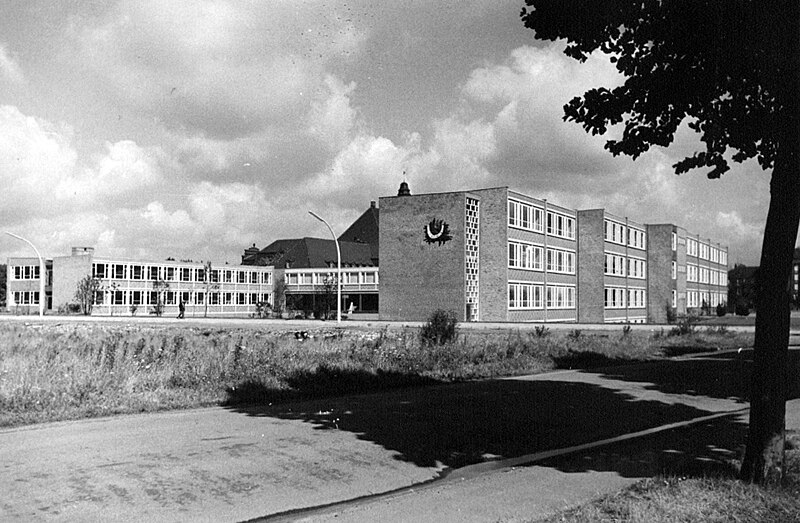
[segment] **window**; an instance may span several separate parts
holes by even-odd
[[[672,270],[671,277],[673,280],[677,279],[677,263],[676,261],[672,261]]]
[[[697,257],[698,253],[698,244],[696,240],[687,237],[686,245],[687,249],[687,255],[690,256]]]
[[[628,308],[645,308],[645,303],[646,291],[643,289],[628,289],[627,296],[628,304]]]
[[[575,254],[574,252],[555,249],[547,249],[547,268],[548,272],[571,274],[575,274]]]
[[[605,297],[604,304],[606,309],[618,309],[625,308],[625,288],[613,287],[605,287],[604,292]]]
[[[543,248],[536,245],[513,241],[509,241],[509,260],[508,262],[509,268],[515,268],[531,270],[542,270],[542,264]]]
[[[240,283],[247,283],[247,273],[244,271],[237,271],[237,282]]]
[[[697,265],[687,264],[687,281],[690,282],[697,282],[698,280],[698,269]]]
[[[719,263],[723,265],[727,266],[727,251],[721,251],[720,254],[720,258]]]
[[[543,285],[524,283],[519,283],[509,283],[508,287],[509,299],[508,305],[510,310],[537,309],[543,309],[542,298]]]
[[[530,204],[515,200],[508,199],[508,225],[512,227],[519,228],[536,232],[543,232],[543,214],[543,210]]]
[[[547,287],[547,305],[548,309],[575,309],[575,286],[558,286],[554,285]]]
[[[676,290],[672,290],[671,293],[671,306],[672,308],[676,308],[677,306],[677,292]]]
[[[124,305],[125,303],[125,292],[121,290],[117,290],[113,292],[113,299],[112,303],[115,305]]]
[[[646,245],[645,237],[645,232],[641,230],[628,227],[628,246],[640,249],[645,249]]]
[[[159,279],[159,268],[155,266],[151,266],[150,268],[149,266],[149,279],[155,281]]]
[[[262,283],[266,285],[271,285],[272,283],[272,274],[266,272],[261,274],[262,278]]]
[[[547,234],[568,239],[575,239],[575,222],[574,218],[553,212],[549,211],[547,213]]]
[[[175,281],[175,267],[167,267],[166,270],[166,274],[164,278],[167,281]]]
[[[677,251],[677,235],[674,231],[672,234],[672,251]]]
[[[106,264],[99,263],[95,263],[93,266],[93,277],[100,279],[103,279],[107,277],[107,268]]]
[[[628,276],[631,278],[641,279],[645,279],[646,275],[646,264],[645,260],[641,259],[633,258],[628,258]]]
[[[127,266],[120,264],[112,264],[112,278],[117,279],[127,279]]]
[[[131,291],[131,304],[134,305],[141,305],[143,302],[143,291]]]
[[[188,282],[192,281],[192,268],[183,267],[179,269],[180,276],[180,280],[183,282]]]
[[[606,241],[622,245],[625,245],[626,231],[625,225],[611,220],[605,220],[604,225],[605,225],[604,238]]]
[[[625,256],[609,253],[605,253],[605,266],[604,273],[607,275],[625,277]]]

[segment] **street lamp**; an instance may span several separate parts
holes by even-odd
[[[6,234],[29,244],[35,252],[39,260],[40,268],[40,281],[39,304],[39,315],[44,316],[45,296],[45,286],[46,270],[44,262],[37,248],[28,240],[18,235],[5,231]]]
[[[335,242],[337,253],[337,323],[341,323],[341,254],[338,239],[329,223],[314,212],[309,210],[309,214],[325,224],[328,228]]]

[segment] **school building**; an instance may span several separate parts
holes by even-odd
[[[377,318],[390,321],[425,321],[435,309],[453,310],[460,321],[509,322],[660,323],[687,313],[713,313],[714,307],[727,301],[727,247],[673,224],[649,224],[603,209],[575,210],[503,187],[413,195],[404,181],[396,196],[383,197],[369,207],[338,239],[342,257],[342,309],[351,311],[351,318]],[[181,302],[187,316],[252,316],[264,304],[284,304],[294,314],[318,318],[337,308],[334,297],[337,269],[336,243],[331,239],[303,238],[276,240],[259,250],[255,245],[244,250],[241,265],[207,264],[185,261],[139,261],[100,256],[91,248],[74,248],[70,255],[46,259],[45,305],[51,312],[74,302],[78,281],[90,275],[100,283],[92,313],[98,315],[149,314],[161,302],[165,315],[177,314]],[[38,312],[40,272],[37,258],[9,258],[7,310],[18,313]]]

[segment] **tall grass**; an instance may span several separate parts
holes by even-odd
[[[417,331],[389,332],[385,330],[374,332],[318,330],[309,339],[297,340],[293,332],[269,332],[246,329],[221,330],[193,327],[163,327],[84,324],[32,325],[0,322],[0,426],[123,413],[141,412],[307,395],[336,394],[426,383],[537,373],[561,366],[581,366],[580,355],[599,354],[610,362],[656,358],[665,340],[638,333],[601,336],[539,336],[517,332],[461,335],[447,344],[432,345],[421,342]]]

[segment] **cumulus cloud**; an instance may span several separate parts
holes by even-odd
[[[231,139],[254,133],[268,126],[289,128],[303,122],[310,101],[327,77],[323,65],[341,54],[355,53],[363,38],[350,21],[312,5],[293,4],[222,2],[202,0],[175,3],[151,0],[120,3],[98,20],[88,19],[77,21],[73,32],[79,58],[110,94],[121,102],[155,117],[172,127],[215,138]]]

